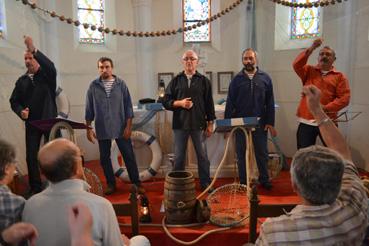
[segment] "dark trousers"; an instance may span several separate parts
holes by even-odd
[[[47,142],[49,137],[49,132],[42,132],[30,125],[26,123],[26,157],[28,172],[29,180],[29,184],[31,191],[36,192],[40,192],[42,189],[42,185],[38,161],[37,157],[40,146],[40,142],[43,135],[44,137],[44,142]]]
[[[140,185],[139,174],[131,141],[131,139],[126,140],[122,138],[117,138],[115,141],[120,151],[125,164],[127,169],[128,175],[130,179],[133,184]],[[116,184],[114,173],[111,160],[111,139],[106,139],[104,140],[98,140],[100,155],[100,162],[104,172],[107,182],[108,186],[115,186]]]
[[[201,187],[204,189],[211,183],[210,174],[210,163],[207,155],[206,142],[205,143],[206,137],[202,130],[186,130],[174,129],[175,153],[175,160],[174,171],[180,171],[185,170],[185,165],[184,160],[185,162],[186,152],[188,139],[191,135],[191,137],[196,154],[198,163],[198,173]]]
[[[300,123],[296,134],[297,140],[297,148],[299,149],[308,147],[316,144],[316,139],[318,135],[320,139],[324,146],[326,146],[326,145],[320,133],[319,128],[320,127],[308,125],[303,123]]]
[[[257,165],[259,173],[259,181],[262,185],[269,182],[268,168],[267,170],[268,164],[268,160],[267,137],[267,131],[264,131],[264,127],[260,128],[256,128],[252,133],[252,137]],[[237,163],[240,181],[241,184],[246,184],[246,163],[245,159],[246,147],[246,136],[242,130],[237,130],[235,133],[236,141],[236,145]]]

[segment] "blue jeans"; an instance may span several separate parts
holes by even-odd
[[[255,152],[255,156],[259,173],[259,181],[262,185],[269,182],[268,168],[267,170],[268,164],[267,131],[264,131],[264,127],[259,127],[252,131],[252,138]],[[246,164],[245,160],[246,146],[246,138],[242,130],[238,130],[235,132],[236,142],[237,163],[240,181],[241,184],[246,184]]]
[[[207,151],[205,142],[206,138],[202,130],[184,130],[174,129],[175,151],[175,158],[174,171],[181,171],[185,169],[185,163],[184,163],[186,155],[187,143],[190,135],[194,146],[198,162],[198,171],[200,182],[201,187],[205,188],[211,183],[210,174],[210,163],[207,156]]]
[[[140,185],[139,174],[132,145],[131,143],[131,139],[126,140],[122,138],[117,138],[115,141],[120,151],[125,164],[127,169],[128,174],[130,179],[133,184]],[[98,140],[100,155],[100,162],[104,172],[107,182],[108,186],[115,186],[116,183],[113,169],[110,156],[111,154],[111,141],[109,138],[104,140]]]
[[[299,149],[311,146],[316,144],[316,139],[319,135],[319,137],[325,147],[326,145],[320,133],[319,127],[317,126],[312,126],[307,124],[301,123],[298,125],[298,129],[296,134],[297,142],[297,149]]]

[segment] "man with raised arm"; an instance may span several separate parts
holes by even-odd
[[[268,218],[262,225],[256,245],[362,245],[368,223],[368,204],[365,189],[358,175],[358,171],[352,162],[350,150],[343,136],[334,123],[324,111],[321,103],[321,92],[315,85],[308,85],[303,88],[303,96],[306,101],[308,109],[316,121],[323,138],[328,147],[313,146],[299,150],[294,156],[290,170],[292,186],[302,200],[302,204],[296,206],[291,212],[276,218]]]
[[[318,64],[314,66],[306,64],[312,52],[322,45],[323,41],[320,37],[314,41],[312,45],[297,56],[293,63],[293,67],[296,73],[300,78],[303,85],[315,85],[321,92],[320,104],[322,104],[322,108],[331,119],[335,119],[338,112],[349,104],[350,94],[349,82],[344,74],[336,70],[333,64],[336,59],[335,51],[328,46],[325,46],[319,51]],[[297,115],[299,124],[296,136],[297,138],[297,147],[298,149],[307,147],[315,144],[318,135],[324,144],[316,120],[308,109],[306,98],[302,96],[297,111]]]
[[[24,42],[26,46],[26,50],[24,54],[24,59],[27,70],[16,82],[15,87],[10,98],[11,109],[25,122],[26,156],[30,189],[29,196],[42,191],[42,186],[41,179],[37,157],[40,145],[40,141],[42,137],[47,141],[49,137],[49,132],[42,132],[29,123],[32,121],[54,118],[57,116],[57,108],[55,100],[56,82],[57,73],[53,62],[49,59],[38,49],[34,45],[32,38],[28,36],[24,36]]]

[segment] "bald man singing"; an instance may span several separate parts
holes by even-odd
[[[188,138],[191,137],[196,152],[198,163],[198,171],[201,188],[206,189],[210,183],[210,163],[207,155],[205,142],[206,138],[211,136],[213,128],[213,121],[215,118],[215,112],[210,81],[196,70],[198,63],[198,55],[192,50],[187,50],[182,57],[182,63],[185,70],[178,74],[169,84],[166,89],[165,96],[163,100],[163,104],[166,109],[173,111],[172,127],[174,132],[175,144],[175,161],[174,170],[185,170],[184,164]]]

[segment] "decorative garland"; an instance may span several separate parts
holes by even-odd
[[[86,29],[90,28],[93,31],[97,30],[100,32],[110,33],[114,35],[140,37],[156,37],[172,35],[192,30],[212,22],[228,13],[235,8],[245,0],[238,0],[233,3],[223,10],[212,16],[191,26],[170,30],[157,31],[147,32],[127,31],[119,30],[115,28],[112,31],[110,28],[102,26],[98,26],[86,23],[80,23],[80,21],[65,17],[64,15],[60,15],[53,11],[39,7],[36,3],[30,3],[29,0],[22,0],[23,5],[29,5],[33,9],[37,9],[49,15],[53,18],[59,18],[59,20],[63,22],[66,21],[67,24],[73,24],[77,27],[81,25]]]
[[[269,0],[275,3],[283,5],[288,7],[299,8],[305,8],[320,7],[324,7],[329,5],[333,5],[336,3],[341,3],[344,1],[349,1],[347,0],[323,0],[312,3],[298,3],[294,2],[294,3],[287,0]]]

